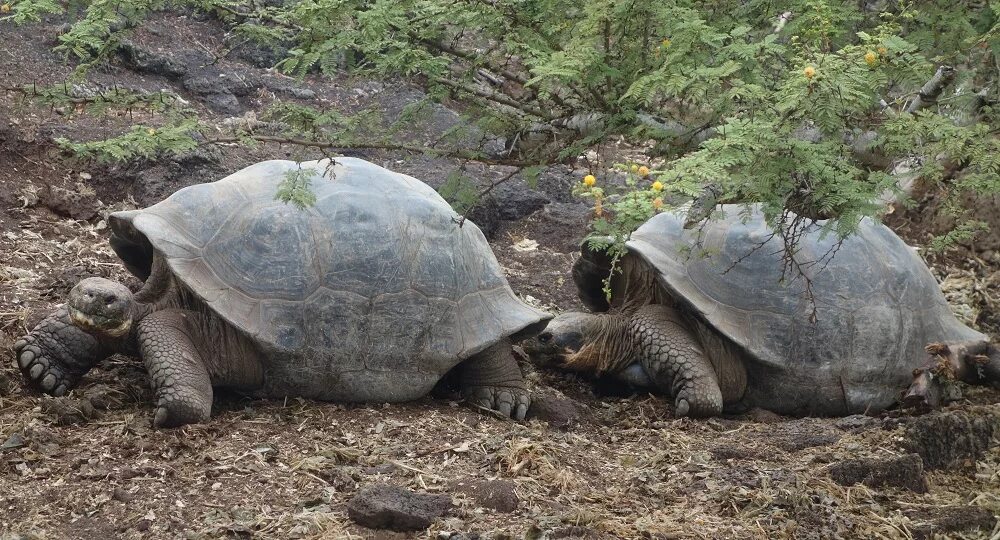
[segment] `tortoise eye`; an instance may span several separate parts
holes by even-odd
[[[545,332],[538,335],[538,341],[543,344],[551,342],[553,336],[551,332]]]

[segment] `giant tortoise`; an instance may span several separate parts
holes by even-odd
[[[1000,382],[1000,352],[982,334],[957,321],[932,275],[917,254],[883,224],[867,219],[840,245],[836,234],[823,234],[823,222],[809,222],[799,238],[796,269],[787,267],[780,238],[772,234],[758,205],[723,205],[723,217],[686,230],[683,216],[665,212],[653,217],[632,234],[619,269],[612,279],[610,305],[602,288],[611,266],[606,254],[585,247],[572,272],[582,300],[594,313],[571,312],[558,315],[545,330],[524,344],[534,362],[596,375],[609,375],[635,386],[656,388],[673,397],[678,415],[705,416],[757,407],[792,415],[839,415],[878,411],[895,404],[909,384],[908,401],[934,405],[942,397],[941,384],[947,373],[972,382]]]
[[[230,387],[252,395],[360,402],[400,402],[424,396],[448,373],[470,403],[521,419],[531,403],[510,344],[543,328],[550,316],[521,302],[511,289],[483,234],[472,222],[459,220],[447,202],[425,183],[354,157],[318,162],[266,161],[248,167],[218,181],[186,187],[152,207],[110,215],[111,244],[129,271],[145,281],[134,297],[124,285],[102,278],[85,278],[72,289],[67,302],[15,344],[18,365],[31,383],[56,397],[67,392],[100,360],[116,352],[141,356],[158,399],[153,424],[166,427],[205,421],[210,416],[214,387]],[[279,184],[291,170],[309,173],[316,203],[303,209],[275,199]]]

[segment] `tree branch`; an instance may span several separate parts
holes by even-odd
[[[239,137],[235,136],[221,137],[205,137],[201,144],[224,144],[239,143],[247,139],[264,143],[287,144],[309,148],[314,148],[328,150],[392,150],[416,153],[429,153],[492,165],[523,167],[544,164],[537,161],[494,159],[486,158],[476,153],[463,150],[442,150],[431,147],[394,143],[362,142],[352,142],[348,143],[326,140],[313,140],[282,136],[260,135],[250,133]]]
[[[921,110],[934,105],[946,86],[953,82],[956,76],[956,69],[950,66],[942,65],[937,70],[934,76],[924,84],[915,97],[904,110],[908,113],[913,114]]]
[[[464,85],[454,81],[438,77],[432,80],[437,83],[464,92],[477,96],[483,99],[507,106],[525,113],[547,121],[554,120],[553,116],[538,109],[518,102],[503,95],[485,91],[477,88]]]

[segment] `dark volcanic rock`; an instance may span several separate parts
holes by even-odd
[[[349,502],[347,508],[349,517],[358,524],[372,529],[389,529],[399,531],[411,531],[425,529],[437,518],[442,516],[453,506],[450,496],[417,493],[395,486],[382,484],[362,488]]]
[[[544,194],[520,183],[516,184],[503,184],[494,189],[493,194],[499,207],[499,216],[502,221],[516,221],[522,219],[543,208],[551,200]]]
[[[507,513],[515,511],[519,503],[519,499],[515,492],[515,487],[512,482],[504,480],[483,481],[477,480],[455,481],[451,486],[452,490],[467,495],[481,507]]]
[[[239,101],[235,95],[226,93],[214,93],[203,96],[203,101],[209,108],[218,113],[229,115],[238,115],[243,109]]]
[[[969,531],[977,529],[984,533],[983,539],[987,537],[994,528],[998,517],[985,508],[974,506],[960,506],[956,505],[929,509],[917,510],[915,515],[909,516],[919,523],[909,528],[915,540],[933,539],[936,535],[960,531]]]
[[[201,147],[189,153],[172,158],[168,161],[160,160],[133,173],[128,173],[125,180],[133,185],[133,196],[140,207],[145,207],[158,203],[181,188],[201,182],[216,180],[232,172],[222,165],[222,157],[218,150],[211,147]]]
[[[286,43],[272,46],[266,45],[252,41],[247,41],[234,48],[231,54],[233,57],[238,58],[258,68],[267,69],[273,68],[279,62],[286,57],[289,49],[292,44]]]
[[[89,220],[97,215],[100,203],[94,193],[68,189],[53,185],[48,188],[47,194],[43,201],[46,206],[59,215],[79,220]]]
[[[256,75],[250,73],[244,74],[223,71],[215,67],[206,67],[189,74],[183,81],[184,88],[191,92],[202,95],[231,94],[235,96],[244,96],[261,87],[262,83]]]
[[[211,63],[213,59],[207,52],[196,50],[179,50],[168,53],[150,50],[130,40],[123,40],[118,47],[118,57],[126,67],[139,73],[164,76],[170,78],[178,78],[183,76],[191,69]]]
[[[832,479],[839,484],[846,485],[861,483],[871,487],[893,486],[908,489],[917,493],[926,493],[928,489],[927,479],[924,474],[922,461],[919,455],[912,453],[901,456],[895,456],[884,458],[865,458],[845,460],[830,466],[829,473]]]
[[[996,443],[996,437],[1000,435],[1000,406],[994,405],[971,408],[964,410],[935,412],[915,419],[906,427],[901,445],[906,451],[918,453],[927,469],[947,468],[966,460],[974,461],[980,459],[984,453]]]

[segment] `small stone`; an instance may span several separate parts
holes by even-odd
[[[130,493],[122,487],[118,486],[113,489],[112,498],[117,501],[125,503],[131,502],[134,498],[134,495]]]
[[[363,487],[349,502],[347,506],[348,516],[359,525],[374,529],[389,529],[397,531],[413,531],[425,529],[431,525],[434,520],[444,515],[452,506],[451,498],[446,495],[435,495],[423,493],[417,493],[395,486],[381,484]]]
[[[23,437],[20,433],[15,432],[7,438],[7,439],[0,448],[0,451],[4,450],[8,450],[15,449],[21,447],[25,445],[25,441]]]
[[[547,422],[551,427],[566,428],[580,422],[584,415],[584,407],[573,400],[564,396],[552,395],[537,395],[532,396],[532,402],[526,416],[527,419],[537,419]]]
[[[923,463],[919,455],[913,453],[901,456],[894,456],[886,458],[870,458],[848,459],[830,466],[829,473],[832,479],[840,485],[849,485],[861,483],[870,487],[892,486],[908,489],[916,493],[927,493],[928,485],[923,468]]]

